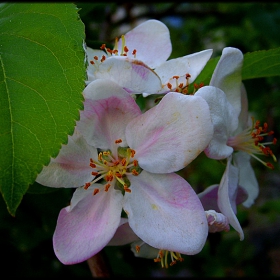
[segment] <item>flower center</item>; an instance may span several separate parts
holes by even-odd
[[[100,48],[100,49],[105,51],[108,57],[113,56],[127,56],[129,52],[129,50],[127,46],[125,44],[125,37],[126,36],[122,35],[120,40],[122,41],[122,45],[120,51],[118,48],[118,44],[119,40],[117,37],[115,40],[115,44],[113,50],[107,47],[106,48],[106,44],[102,44]],[[104,55],[99,58],[98,56],[94,56],[92,61],[91,59],[90,62],[93,65],[97,65],[98,67],[99,63],[100,63],[106,60],[106,56]],[[136,58],[136,54],[137,52],[135,48],[131,53],[132,54],[134,58]]]
[[[188,73],[184,74],[186,75],[180,76],[176,75],[170,78],[167,84],[163,85],[163,88],[167,88],[169,91],[178,92],[184,94],[188,94],[189,78],[192,76]]]
[[[127,177],[127,175],[132,175],[136,176],[140,174],[142,170],[139,166],[137,160],[133,159],[136,151],[128,147],[118,147],[118,151],[116,156],[113,155],[110,150],[100,152],[98,155],[98,160],[96,161],[91,158],[89,165],[94,170],[90,173],[95,176],[96,176],[94,180],[85,184],[83,189],[88,189],[92,185],[97,182],[101,180],[105,181],[104,190],[107,192],[112,185],[117,188],[125,192],[131,192],[130,188],[130,182]],[[99,188],[95,188],[93,194],[94,196],[99,192]],[[115,144],[119,144],[123,141],[119,139],[115,141]]]
[[[255,155],[262,155],[271,156],[275,162],[277,161],[275,156],[272,151],[267,145],[273,144],[275,145],[277,141],[276,137],[270,142],[262,142],[265,136],[269,136],[275,133],[272,131],[267,132],[268,128],[267,122],[262,125],[264,126],[260,126],[260,121],[256,121],[256,123],[252,117],[252,126],[244,130],[240,133],[235,136],[228,138],[227,145],[232,147],[236,151],[241,151],[246,152],[266,166],[274,170],[274,165],[269,162],[265,162]]]

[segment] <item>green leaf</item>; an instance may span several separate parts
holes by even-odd
[[[245,80],[259,78],[274,76],[280,76],[280,48],[275,49],[265,50],[248,53],[244,54],[244,59],[242,71],[242,80]],[[201,81],[205,85],[209,85],[213,72],[219,60],[220,56],[210,59],[203,70],[193,83],[201,84]],[[190,88],[191,93],[193,88]]]
[[[83,98],[82,94],[85,84],[86,74],[85,55],[83,44],[85,37],[84,25],[79,17],[77,7],[73,4],[51,3],[45,4],[19,3],[13,4],[9,3],[0,5],[0,139],[0,190],[6,203],[9,213],[14,216],[17,208],[28,188],[35,180],[42,168],[49,163],[50,157],[55,157],[58,153],[62,143],[67,143],[67,135],[73,133],[75,122],[79,117],[79,110],[83,108]]]
[[[242,79],[245,80],[257,78],[267,77],[274,76],[279,76],[280,74],[280,48],[276,48],[278,49],[274,49],[258,51],[247,53],[244,56],[244,61],[242,73]]]

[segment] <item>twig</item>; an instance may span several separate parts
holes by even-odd
[[[108,263],[106,263],[105,258],[105,257],[102,251],[100,251],[100,252],[88,259],[87,262],[88,264],[93,277],[96,278],[102,277],[103,278],[110,277],[110,270],[108,266]]]

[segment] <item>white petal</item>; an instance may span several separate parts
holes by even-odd
[[[87,143],[80,133],[75,129],[73,136],[68,136],[68,142],[66,145],[62,145],[61,149],[58,155],[55,159],[51,158],[51,160],[48,166],[44,166],[43,169],[36,179],[37,182],[43,185],[56,188],[75,188],[79,187],[83,185],[87,182],[92,180],[94,177],[91,173],[92,171],[89,165],[90,161],[90,158],[95,158],[97,155],[97,150],[93,147],[87,144]]]
[[[236,114],[239,115],[241,108],[241,99],[240,95],[241,89],[242,78],[243,54],[239,49],[230,47],[223,48],[222,54],[218,63],[211,78],[210,85],[217,87],[224,91],[230,103],[232,104],[236,111]]]
[[[238,168],[239,172],[239,185],[240,185],[246,190],[248,194],[247,200],[242,204],[246,207],[250,207],[258,196],[259,192],[259,186],[253,169],[250,162],[251,156],[248,154],[241,151],[237,153],[235,153],[233,157],[235,166]]]
[[[88,78],[87,83],[96,79],[95,73],[99,66],[98,65],[100,64],[100,60],[102,57],[103,56],[107,57],[106,53],[104,51],[96,49],[93,49],[89,47],[87,47],[86,50],[88,66],[87,67],[87,72]],[[98,59],[99,60],[95,60],[94,57],[97,57]],[[92,61],[95,63],[94,65],[90,62]]]
[[[131,185],[131,193],[125,193],[124,209],[128,216],[129,224],[134,232],[146,243],[153,247],[191,255],[200,252],[204,245],[208,234],[208,226],[205,213],[200,201],[193,189],[182,177],[174,173],[170,174],[152,174],[144,171],[139,175],[134,177],[130,175]]]
[[[227,161],[227,166],[222,178],[220,184],[218,192],[218,205],[221,212],[223,214],[227,217],[231,226],[238,232],[241,242],[244,238],[244,234],[239,222],[235,214],[236,212],[236,199],[238,183],[238,169],[231,164],[231,156]]]
[[[209,49],[210,50],[206,50],[192,54],[177,58],[169,60],[165,62],[155,69],[155,71],[161,79],[163,84],[170,82],[172,85],[172,80],[168,80],[174,76],[184,76],[184,82],[186,73],[190,74],[189,83],[193,82],[203,69],[210,58],[212,54],[213,50]],[[175,85],[175,80],[173,78],[174,82]]]
[[[95,73],[96,78],[105,79],[111,80],[118,84],[122,87],[130,91],[137,93],[141,93],[145,92],[150,94],[155,93],[161,89],[162,85],[161,81],[157,74],[150,68],[140,60],[132,59],[125,57],[117,57],[110,57],[100,64],[99,69]]]
[[[168,59],[171,53],[172,49],[169,30],[168,30],[167,26],[160,21],[151,19],[144,22],[125,34],[125,44],[129,50],[128,57],[134,58],[130,53],[136,48],[136,59],[140,60],[146,64],[151,68],[154,69]],[[119,40],[118,48],[121,49],[122,42],[123,41]]]
[[[168,173],[182,169],[198,156],[207,146],[213,135],[213,128],[210,116],[209,108],[205,100],[199,96],[190,96],[177,93],[168,93],[162,99],[159,104],[134,119],[127,125],[126,132],[127,144],[136,151],[135,157],[138,161],[141,168],[153,173]]]
[[[211,118],[214,128],[214,133],[213,137],[205,151],[206,155],[210,158],[217,159],[223,159],[228,157],[233,152],[233,148],[227,145],[227,141],[229,137],[236,130],[238,126],[238,116],[235,111],[233,107],[229,102],[224,92],[218,88],[211,86],[206,86],[199,89],[195,94],[195,96],[200,96],[204,98],[207,102],[209,106]]]

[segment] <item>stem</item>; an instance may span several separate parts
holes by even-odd
[[[103,252],[101,250],[100,252],[88,259],[87,262],[88,264],[93,277],[93,278],[97,278],[101,277],[105,278],[105,277],[109,278],[111,273],[110,273],[108,265],[108,262],[105,261],[105,257]]]

